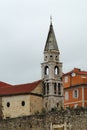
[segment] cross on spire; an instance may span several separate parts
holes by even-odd
[[[52,25],[52,16],[50,16],[50,25]]]

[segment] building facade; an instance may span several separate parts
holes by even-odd
[[[25,116],[32,115],[34,115],[38,110],[40,113],[43,107],[43,94],[42,89],[43,91],[42,86],[42,80],[41,80],[31,83],[16,85],[8,85],[5,83],[0,82],[0,118],[13,118]]]
[[[87,71],[81,71],[80,69],[76,68],[73,69],[73,70],[69,72],[64,74],[63,77],[64,94],[64,106],[67,107],[76,107],[78,106],[87,107]]]
[[[43,108],[47,111],[48,111],[54,108],[58,108],[63,107],[63,94],[62,75],[62,64],[59,59],[59,54],[60,54],[55,36],[52,23],[51,21],[46,44],[45,43],[44,56],[44,61],[41,65],[42,77],[42,79],[31,83],[16,85],[11,85],[6,83],[0,82],[0,117],[5,119],[6,118],[13,118],[25,116],[32,115],[36,113],[37,112],[41,112]]]

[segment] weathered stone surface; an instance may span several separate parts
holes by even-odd
[[[67,128],[66,130],[87,130],[87,110],[83,111],[84,110],[60,110],[62,111],[54,112],[50,112],[46,114],[42,115],[38,115],[23,117],[11,119],[6,119],[2,120],[1,118],[0,122],[0,130],[53,130],[50,128],[54,125],[65,125],[63,126]]]

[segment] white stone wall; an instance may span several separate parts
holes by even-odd
[[[43,97],[31,95],[30,98],[30,109],[31,115],[36,113],[37,111],[40,112],[41,112],[41,111],[43,107]]]
[[[17,95],[19,96],[14,96],[2,97],[2,108],[3,118],[10,117],[11,118],[18,117],[26,115],[30,115],[30,95]],[[22,101],[26,102],[25,103],[24,107],[23,105],[22,107]],[[10,105],[8,108],[7,104],[9,101]]]

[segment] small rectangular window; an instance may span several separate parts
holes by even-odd
[[[68,83],[68,76],[67,76],[64,78],[64,82],[67,83]]]
[[[69,93],[67,92],[65,92],[65,100],[68,100],[69,98]]]
[[[73,98],[78,98],[79,95],[78,90],[74,90],[73,93]]]

